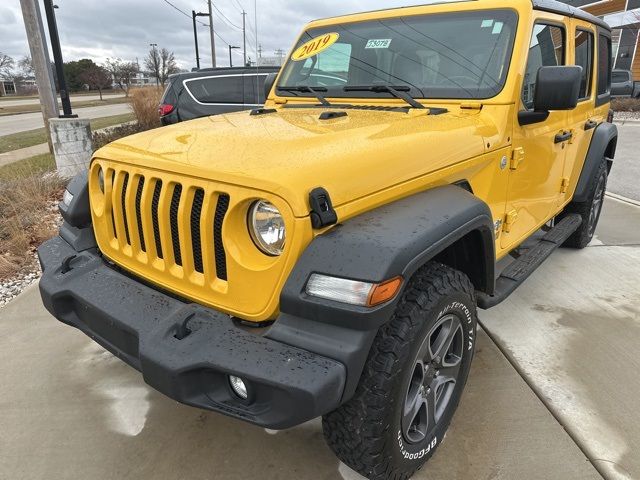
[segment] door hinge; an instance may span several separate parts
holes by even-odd
[[[510,165],[510,169],[513,170],[517,170],[520,164],[524,161],[525,153],[524,148],[520,147],[513,149]]]
[[[569,178],[566,177],[562,179],[561,186],[561,193],[567,193],[570,181]]]
[[[516,209],[512,210],[506,214],[503,226],[503,231],[506,233],[510,233],[511,229],[517,218],[518,214],[516,210],[514,210]]]

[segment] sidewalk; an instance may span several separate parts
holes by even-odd
[[[0,167],[14,163],[18,161],[38,155],[43,154],[49,153],[49,148],[47,143],[44,143],[33,146],[11,151],[0,154]]]
[[[609,198],[606,202],[597,237],[585,251],[559,250],[502,305],[481,314],[481,321],[499,347],[606,479],[640,479],[640,413],[638,409],[640,394],[640,289],[640,210],[637,206]]]

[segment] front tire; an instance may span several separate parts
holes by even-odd
[[[408,479],[432,456],[443,439],[460,399],[468,374],[474,351],[477,320],[476,306],[473,286],[467,277],[458,271],[437,263],[429,263],[414,275],[402,296],[390,321],[381,328],[374,342],[354,397],[344,405],[323,417],[323,431],[328,444],[341,461],[369,479]]]

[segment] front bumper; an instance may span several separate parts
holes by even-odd
[[[112,267],[93,249],[78,252],[61,237],[56,237],[37,249],[44,273],[40,282],[40,289],[45,307],[59,320],[79,329],[105,348],[141,372],[146,383],[168,396],[182,403],[222,413],[262,426],[275,429],[289,428],[326,413],[338,407],[343,399],[347,374],[347,368],[339,361],[242,329],[229,316],[213,310],[185,302],[151,288]],[[228,375],[241,377],[248,383],[250,392],[248,401],[243,401],[231,391]]]

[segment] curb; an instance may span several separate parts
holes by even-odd
[[[640,119],[632,119],[620,120],[616,120],[614,117],[614,121],[613,123],[617,125],[640,125]]]
[[[632,205],[638,207],[640,207],[640,201],[636,200],[620,195],[613,193],[608,192],[607,191],[606,196],[612,199]]]

